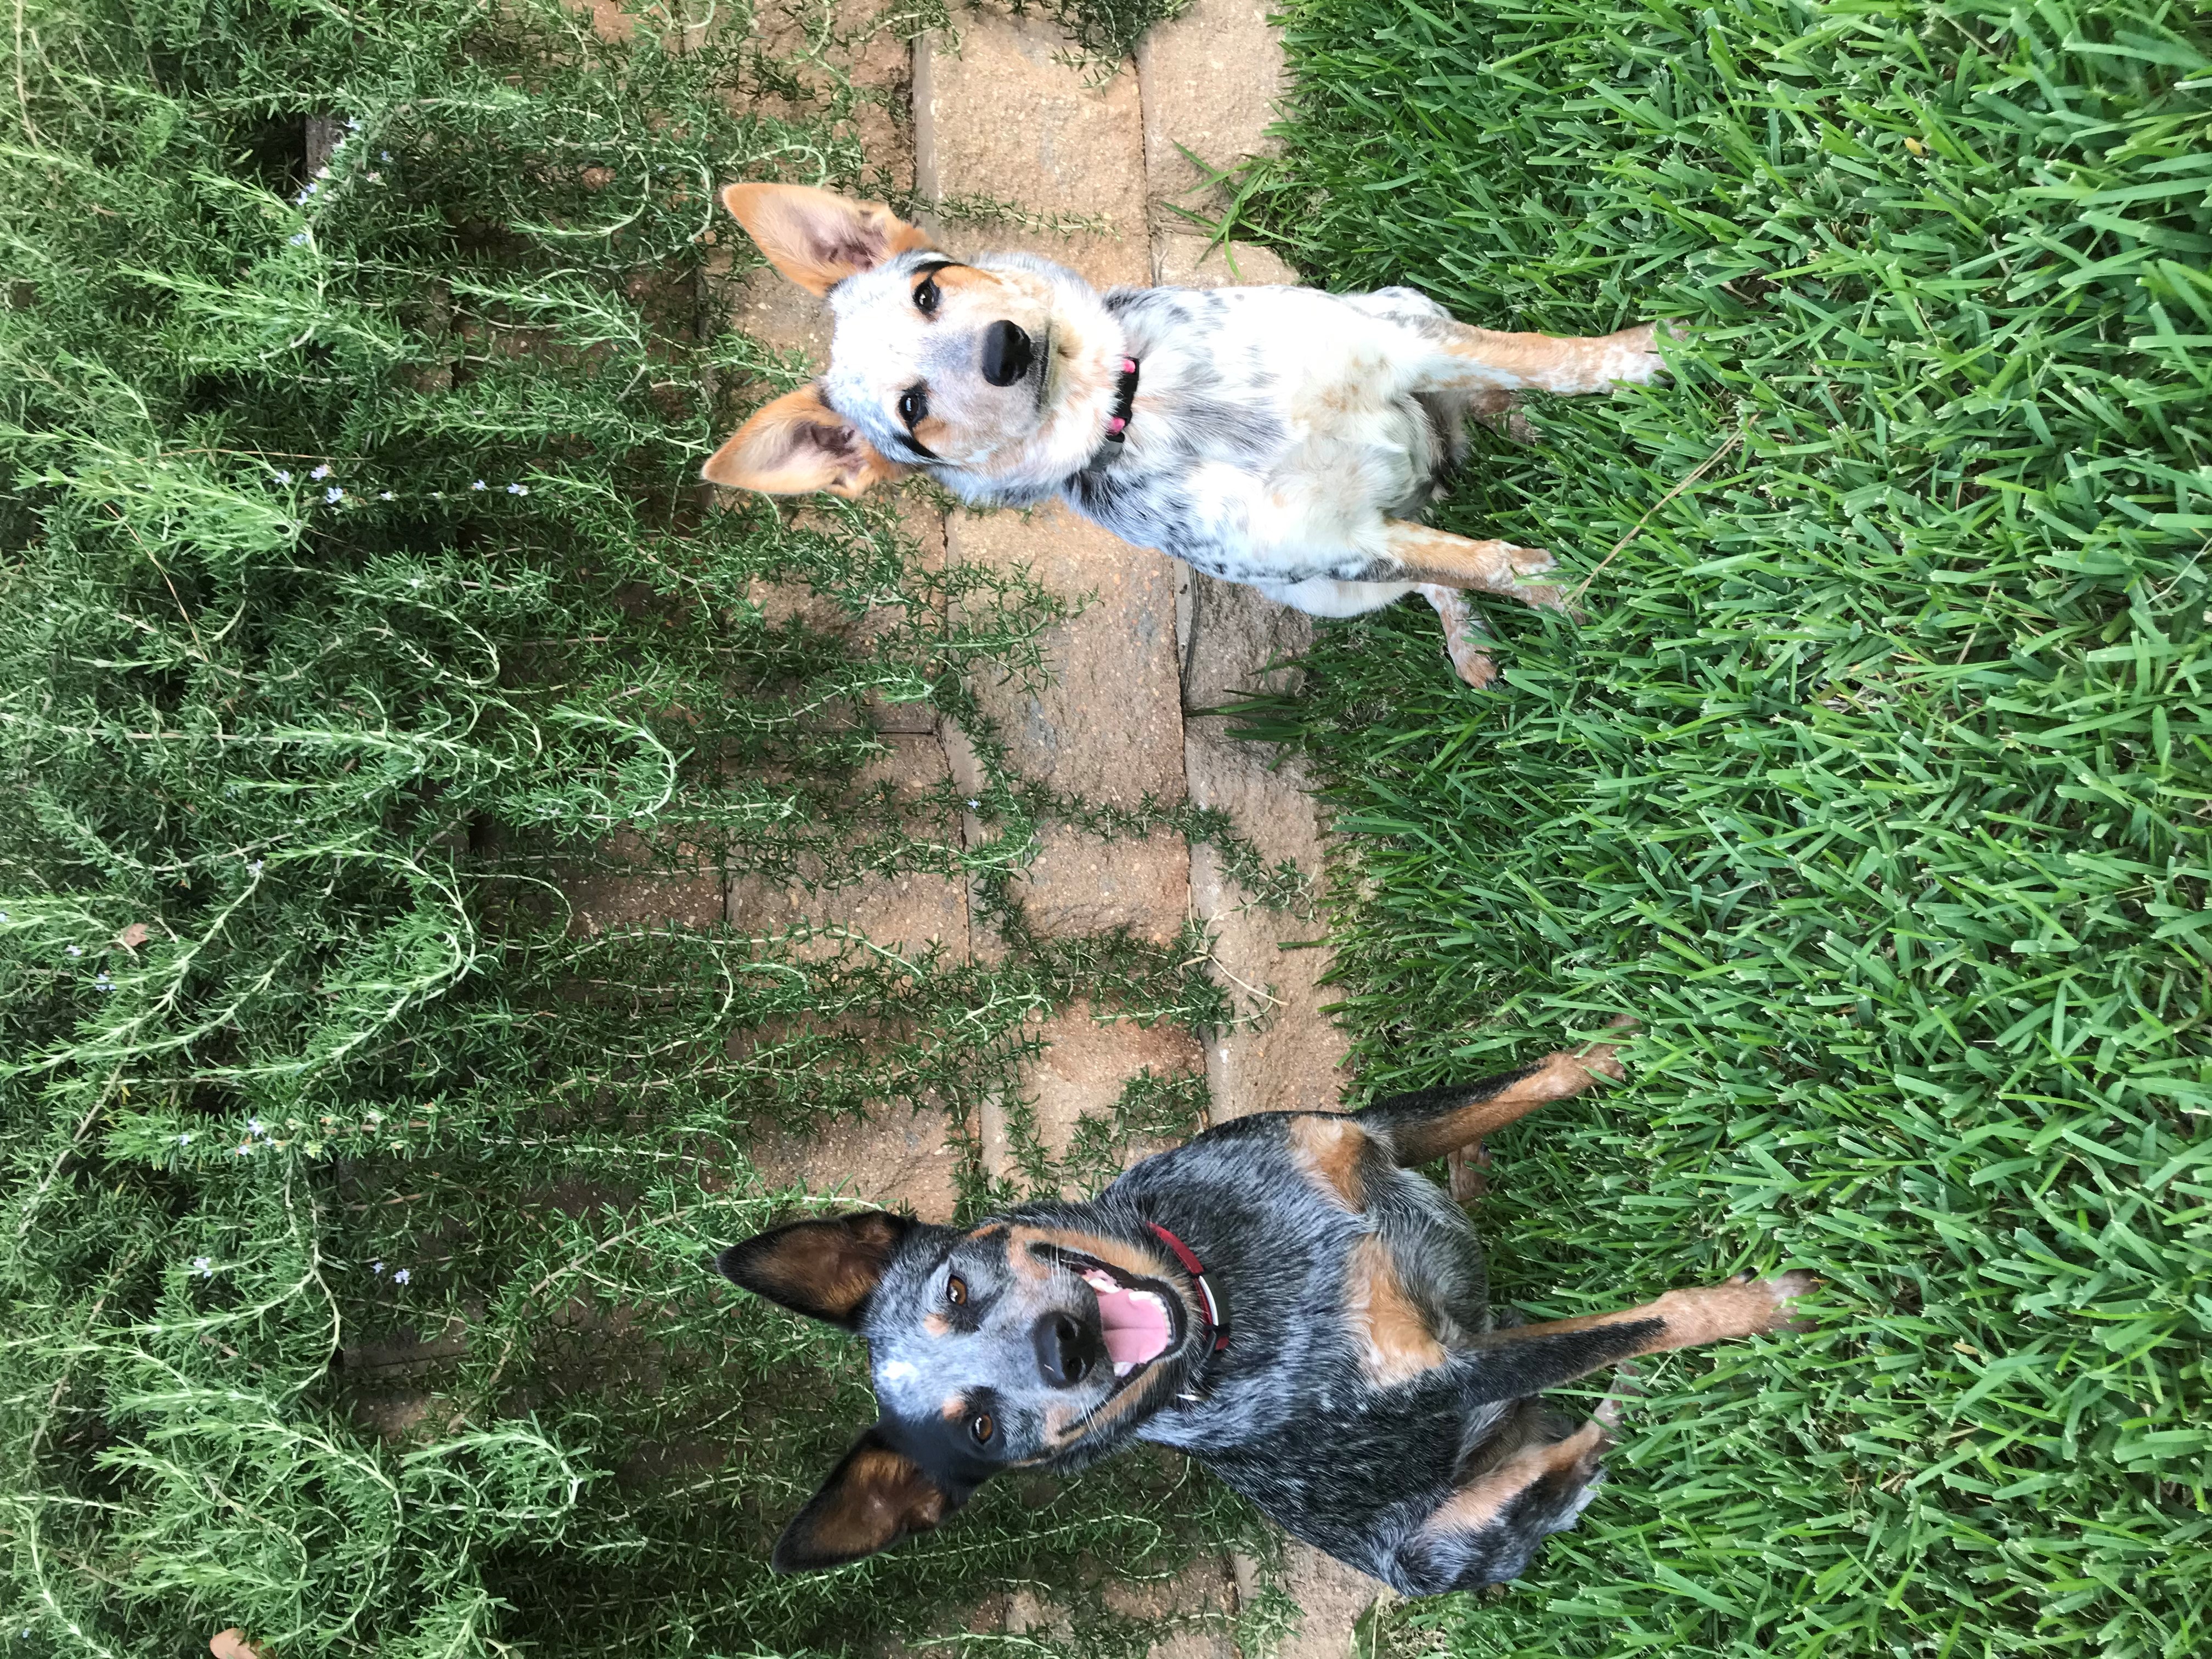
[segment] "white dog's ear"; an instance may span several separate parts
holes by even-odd
[[[908,468],[883,458],[852,425],[823,402],[818,386],[811,385],[770,401],[757,411],[703,465],[702,476],[713,484],[779,495],[825,492],[855,498],[876,483],[901,476]]]
[[[844,278],[872,268],[898,253],[933,246],[926,233],[901,220],[882,204],[852,202],[823,190],[803,186],[748,183],[732,185],[722,191],[722,202],[781,275],[820,296]]]

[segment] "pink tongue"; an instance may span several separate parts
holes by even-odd
[[[1105,1344],[1109,1358],[1115,1364],[1143,1364],[1158,1356],[1167,1347],[1171,1332],[1165,1310],[1151,1297],[1141,1298],[1122,1292],[1100,1294],[1098,1299]]]

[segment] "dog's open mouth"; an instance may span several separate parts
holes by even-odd
[[[1139,1279],[1081,1253],[1062,1249],[1062,1259],[1092,1289],[1097,1303],[1106,1352],[1117,1378],[1125,1378],[1172,1350],[1181,1339],[1184,1312],[1178,1298],[1162,1283]]]

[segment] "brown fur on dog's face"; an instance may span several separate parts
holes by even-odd
[[[1044,262],[1000,255],[978,266],[937,255],[925,234],[876,204],[853,204],[819,190],[745,184],[725,191],[723,199],[780,272],[828,300],[834,317],[831,364],[821,380],[764,406],[706,465],[703,476],[714,483],[782,495],[823,490],[850,497],[914,465],[939,465],[981,477],[1015,475],[1034,465],[1041,450],[1079,460],[1098,443],[1119,362],[1119,336],[1086,288]]]

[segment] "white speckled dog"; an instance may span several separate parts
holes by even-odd
[[[1565,611],[1546,551],[1449,534],[1415,522],[1465,453],[1464,418],[1525,387],[1579,394],[1662,374],[1652,324],[1595,338],[1563,338],[1471,328],[1407,288],[1348,296],[1297,287],[1096,290],[1071,270],[1011,252],[954,261],[886,208],[805,187],[743,183],[726,189],[723,202],[781,274],[828,300],[835,319],[830,368],[817,382],[767,404],[709,459],[703,473],[714,483],[779,494],[828,491],[848,496],[915,467],[976,506],[1029,506],[1056,496],[1115,534],[1320,617],[1354,616],[1419,591],[1444,618],[1447,648],[1462,679],[1481,686],[1495,675],[1464,592],[1480,589]]]

